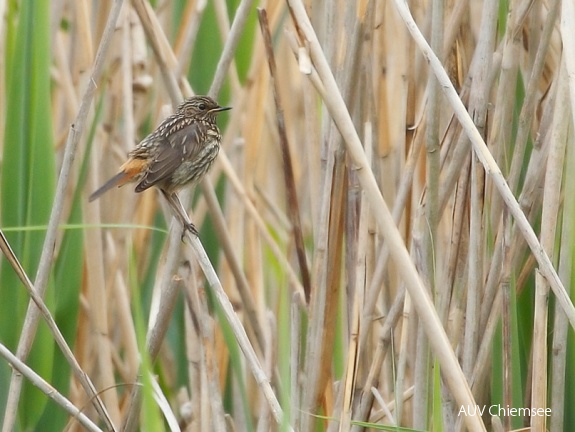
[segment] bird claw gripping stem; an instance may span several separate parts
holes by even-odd
[[[184,242],[184,239],[186,235],[187,230],[188,231],[193,235],[194,235],[199,238],[199,233],[194,224],[192,223],[184,223],[183,228],[183,230],[181,236],[181,241]]]

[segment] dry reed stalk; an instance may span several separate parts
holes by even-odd
[[[368,231],[369,216],[366,200],[360,195],[359,201],[357,235],[357,246],[353,255],[355,259],[353,271],[355,278],[353,282],[353,304],[348,310],[350,320],[348,333],[350,337],[344,378],[336,399],[338,404],[335,408],[334,415],[340,410],[339,431],[350,431],[355,403],[354,397],[356,388],[360,387],[359,383],[365,373],[362,369],[362,363],[360,359],[361,345],[361,334],[366,332],[369,321],[364,321],[361,304],[365,304],[366,288],[367,258]],[[372,153],[373,145],[371,129],[371,123],[367,123],[365,127],[365,140],[368,160],[372,161]]]
[[[203,14],[207,5],[206,1],[201,0],[197,1],[191,1],[187,3],[183,15],[181,27],[174,44],[174,52],[178,58],[178,67],[174,72],[177,77],[185,75],[185,72],[189,67],[197,35]]]
[[[89,389],[86,393],[93,396],[97,394],[94,386],[89,377],[81,368],[64,338],[61,333],[52,315],[41,297],[37,292],[12,250],[3,232],[0,229],[0,247],[4,255],[20,279],[24,286],[28,291],[31,298],[46,322],[54,338],[71,367],[74,374],[84,387]],[[37,386],[50,397],[51,387],[46,393],[46,383],[25,365],[23,361],[9,352],[3,347],[4,355],[17,371],[18,370],[24,377],[32,379],[33,384]],[[72,413],[75,407],[60,394],[57,391],[53,399],[66,410]],[[103,402],[96,396],[95,406]],[[103,413],[107,413],[104,405],[96,409],[101,409]],[[75,411],[74,417],[78,415],[79,411]],[[6,417],[10,420],[10,416],[6,412]]]
[[[85,428],[90,431],[97,432],[101,432],[101,429],[94,423],[72,403],[56,390],[47,382],[38,375],[16,356],[9,351],[3,344],[0,344],[0,355],[9,362],[14,369],[49,397],[66,411],[74,418]]]
[[[201,416],[199,417],[204,429],[225,430],[225,415],[222,403],[217,362],[214,351],[214,321],[209,314],[205,292],[192,284],[188,284],[187,295],[188,302],[187,321],[192,321],[200,340],[200,381],[199,386],[201,390]],[[193,341],[191,337],[188,344],[188,356],[192,361],[192,353],[197,348],[193,345]],[[190,365],[195,364],[190,361]]]
[[[549,405],[552,411],[552,415],[549,424],[550,430],[563,430],[564,426],[566,374],[567,342],[569,323],[564,313],[557,308],[554,314],[552,351],[551,362],[551,380],[550,384],[552,391]],[[573,228],[572,224],[575,200],[564,200],[561,231],[561,248],[559,254],[559,275],[567,286],[571,285],[572,275],[571,277],[573,252],[569,245],[573,245]],[[572,172],[575,161],[573,149],[574,142],[571,128],[568,139],[566,155],[565,172]],[[573,196],[575,183],[568,180],[567,176],[564,176],[564,193],[566,197]]]
[[[441,365],[447,382],[460,405],[474,405],[473,398],[429,297],[419,278],[399,233],[396,228],[371,171],[366,162],[362,147],[332,74],[303,5],[297,1],[289,1],[290,8],[299,29],[305,36],[314,65],[326,88],[327,92],[321,95],[346,144],[349,154],[357,165],[362,168],[358,172],[360,181],[367,194],[371,209],[379,209],[374,215],[381,231],[391,247],[392,255],[408,290],[412,293],[412,300],[430,338],[430,342]],[[468,427],[483,431],[484,425],[478,416],[467,416]],[[403,18],[407,19],[405,5],[398,5],[398,9],[405,14]],[[408,25],[411,32],[415,30]],[[443,80],[438,77],[444,86]],[[427,48],[425,41],[421,38]]]
[[[541,244],[550,257],[554,256],[556,232],[559,216],[561,186],[569,122],[569,111],[564,109],[568,102],[566,69],[561,66],[558,79],[558,95],[555,102],[555,113],[553,121],[550,150],[547,165],[543,195],[541,237]],[[547,338],[549,289],[548,283],[537,272],[534,312],[533,353],[532,407],[543,408],[547,407],[548,394],[547,390],[548,376],[548,342]],[[531,416],[531,427],[535,429],[546,429],[546,418],[542,416]]]
[[[565,380],[568,321],[564,313],[556,309],[555,314],[551,366],[552,373],[551,384],[552,391],[550,405],[552,412],[550,424],[551,430],[564,430],[565,396]],[[571,172],[574,164],[573,139],[573,127],[575,116],[575,83],[573,79],[573,73],[575,69],[575,62],[572,55],[575,51],[573,28],[567,24],[575,19],[575,9],[570,2],[561,2],[562,8],[560,26],[564,52],[563,57],[564,66],[567,71],[567,75],[569,98],[569,105],[571,109],[571,128],[568,135],[569,142],[567,146],[567,153],[565,169],[566,174]],[[569,245],[573,245],[573,230],[572,226],[573,214],[573,199],[564,201],[561,247],[559,265],[559,275],[567,286],[571,285],[572,257],[572,249]],[[565,180],[565,197],[573,196],[573,186],[575,182]]]
[[[398,4],[398,8],[404,12],[403,17],[422,51],[429,60],[434,72],[442,84],[443,89],[457,116],[465,130],[474,147],[475,152],[503,198],[530,248],[541,268],[542,273],[550,283],[560,305],[566,313],[572,326],[575,327],[575,309],[547,254],[541,249],[540,244],[531,226],[512,193],[499,168],[493,159],[480,135],[453,87],[447,75],[413,21],[404,5]]]
[[[248,194],[225,154],[220,154],[219,157],[220,164],[224,166],[224,170],[230,182],[234,187],[235,192],[241,200],[242,205],[245,207],[246,212],[257,226],[259,233],[265,241],[286,272],[294,293],[298,294],[303,305],[305,297],[303,287],[286,256],[282,252],[280,246],[276,240],[272,238],[266,226],[266,222],[260,215],[254,204],[249,198]]]
[[[241,347],[255,376],[257,383],[263,390],[264,394],[270,405],[276,421],[281,421],[282,411],[265,375],[259,366],[259,362],[246,336],[243,328],[239,322],[227,297],[223,291],[216,274],[197,239],[191,239],[192,243],[200,260],[202,268],[214,290],[223,310],[224,314],[229,321]],[[177,100],[182,98],[178,96],[179,92],[173,85],[175,80],[167,65],[166,58],[173,62],[174,56],[164,36],[153,11],[145,4],[135,1],[136,9],[142,21],[149,38],[152,38],[152,44],[164,76],[168,83],[173,83],[170,88],[172,99]],[[241,3],[237,11],[228,40],[225,45],[217,67],[210,94],[218,93],[230,63],[241,32],[245,23],[251,2],[248,0]],[[128,420],[125,425],[126,430],[133,430],[137,423],[135,415],[139,410],[136,402],[128,415]],[[171,254],[172,259],[165,262],[168,270],[165,274],[170,274],[175,264],[175,254]],[[170,250],[176,250],[175,240],[177,236],[177,230],[172,230]],[[204,181],[202,187],[207,187]],[[165,57],[163,53],[168,53]],[[132,399],[137,402],[137,398]]]
[[[423,258],[421,275],[436,305],[440,320],[444,323],[446,311],[441,305],[447,305],[446,290],[439,287],[447,287],[440,280],[440,274],[437,270],[441,265],[439,250],[440,246],[438,231],[440,212],[438,196],[439,190],[440,155],[439,138],[440,116],[440,95],[439,84],[433,75],[429,75],[426,93],[427,100],[426,107],[425,142],[426,157],[425,222],[426,227],[422,229],[423,235],[421,248],[423,254]],[[429,354],[429,344],[421,325],[418,330],[417,341],[417,355],[414,370],[414,377],[415,389],[413,401],[413,426],[417,429],[428,429],[428,409],[431,393],[430,389],[432,360]],[[444,8],[443,1],[434,1],[431,6],[431,46],[442,60]]]
[[[276,107],[276,113],[278,128],[279,138],[283,162],[283,167],[285,186],[287,193],[287,206],[292,226],[299,266],[306,302],[309,304],[311,288],[311,284],[309,270],[305,253],[302,231],[300,216],[300,207],[296,192],[292,158],[289,146],[286,129],[284,113],[277,82],[277,69],[273,49],[266,9],[258,9],[258,17],[260,21],[269,68],[273,94]]]
[[[264,327],[261,323],[261,319],[253,296],[247,278],[242,269],[241,265],[234,252],[230,234],[221,237],[221,247],[228,258],[227,262],[236,282],[236,288],[240,296],[242,306],[245,310],[247,322],[249,325],[249,329],[253,332],[259,353],[263,353],[266,347],[264,337]],[[204,196],[208,205],[219,213],[219,217],[214,218],[214,223],[218,231],[227,233],[224,215],[221,211],[212,185],[204,190]],[[209,182],[209,178],[205,181]]]
[[[216,11],[216,15],[222,40],[227,40],[230,36],[231,27],[229,22],[227,5],[224,0],[214,0],[214,6]],[[238,95],[241,91],[241,86],[235,62],[235,60],[231,60],[230,67],[228,75],[228,79],[230,79],[232,87],[232,93]]]
[[[131,309],[131,299],[130,284],[127,280],[125,269],[129,266],[124,262],[123,257],[118,255],[119,252],[111,236],[108,232],[105,239],[109,257],[114,257],[107,262],[117,264],[111,267],[116,271],[106,272],[102,268],[98,269],[111,276],[107,285],[110,290],[110,305],[116,305],[117,309],[110,313],[119,317],[122,338],[121,342],[125,358],[124,370],[128,371],[124,376],[125,382],[134,383],[136,378],[132,371],[137,370],[139,365],[140,355]],[[122,116],[124,120],[123,141],[130,144],[135,142],[135,130],[136,120],[132,101],[134,100],[133,83],[135,79],[134,74],[138,59],[138,43],[134,39],[134,18],[133,10],[126,5],[123,9],[119,24],[120,28],[118,36],[121,41],[117,44],[121,47],[120,62],[120,70],[121,78],[119,82],[121,89],[117,92],[121,94]],[[124,208],[124,220],[128,219],[127,211],[132,210],[127,204]],[[102,238],[101,229],[93,230],[95,236]],[[95,217],[95,224],[101,223],[99,211]],[[129,243],[130,237],[126,234],[124,241]],[[99,285],[96,294],[100,291],[103,285]],[[119,289],[111,290],[115,284]],[[116,357],[121,358],[118,352]],[[99,273],[97,277],[101,277]]]

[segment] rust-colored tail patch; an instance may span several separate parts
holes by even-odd
[[[120,187],[138,178],[138,175],[145,169],[146,161],[142,159],[130,159],[120,167],[120,172],[114,176],[98,189],[89,196],[89,202],[93,201],[109,190],[114,187]]]
[[[127,183],[131,181],[135,181],[141,173],[145,171],[147,166],[149,162],[147,160],[138,158],[131,158],[123,164],[120,168],[120,172],[125,173],[125,178],[117,186],[122,186]]]

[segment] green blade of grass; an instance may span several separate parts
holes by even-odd
[[[1,184],[2,226],[20,227],[47,223],[54,191],[55,173],[51,120],[50,95],[50,33],[49,29],[50,9],[48,0],[40,0],[33,2],[21,2],[19,11],[13,9],[9,15],[17,20],[17,24],[7,26],[9,32],[15,32],[6,38],[14,42],[7,53],[7,62],[9,66],[6,103],[7,109]],[[4,265],[0,275],[0,295],[3,300],[0,304],[0,336],[12,350],[17,346],[20,329],[29,300],[12,270]],[[7,234],[9,242],[30,277],[34,277],[42,247],[44,234],[40,232],[13,232]],[[53,342],[45,326],[41,325],[27,363],[48,381],[52,372]],[[23,430],[35,427],[45,405],[46,397],[25,383],[20,404],[20,419]],[[48,305],[52,304],[53,291],[49,286],[46,301]],[[2,386],[0,391],[4,399],[8,386]],[[5,369],[3,375],[8,376]]]

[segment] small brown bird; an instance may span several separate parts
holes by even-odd
[[[93,201],[114,186],[120,187],[128,183],[138,183],[134,192],[141,192],[153,186],[158,187],[183,225],[185,230],[190,230],[194,235],[199,233],[190,221],[176,193],[182,187],[199,182],[211,167],[219,151],[221,143],[221,134],[216,123],[216,114],[232,108],[219,106],[213,99],[207,96],[194,96],[179,105],[175,113],[164,120],[157,129],[140,142],[128,155],[128,160],[120,167],[119,172],[91,195],[88,201]]]

